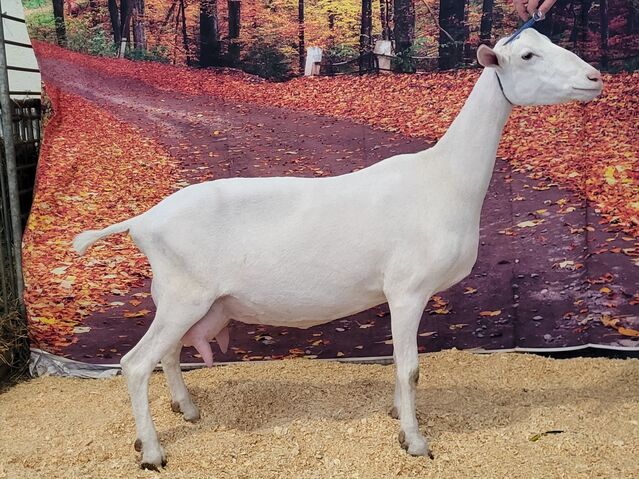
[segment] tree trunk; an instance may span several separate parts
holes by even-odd
[[[379,0],[380,19],[382,38],[384,40],[388,40],[387,35],[387,28],[386,7],[385,0]]]
[[[415,23],[415,12],[413,0],[394,0],[394,30],[395,50],[397,54],[404,52],[412,47],[414,41]]]
[[[53,0],[53,13],[55,21],[56,38],[58,45],[62,46],[66,46],[66,30],[64,16],[64,0]]]
[[[571,2],[570,7],[570,12],[573,20],[571,32],[569,41],[573,44],[573,51],[577,53],[578,47],[578,41],[579,31],[578,18],[575,9],[575,3]]]
[[[372,66],[371,63],[372,41],[372,0],[361,0],[361,22],[359,48],[359,68],[361,74],[366,70],[370,70]]]
[[[217,0],[201,0],[200,7],[200,65],[204,67],[220,65],[220,52],[219,29],[217,13]]]
[[[628,4],[629,12],[627,26],[627,32],[630,34],[636,33],[638,31],[639,23],[639,0],[628,0]]]
[[[121,39],[121,32],[120,19],[117,5],[116,0],[108,0],[108,6],[113,35],[115,45],[119,46]]]
[[[601,56],[601,64],[604,69],[608,66],[608,38],[609,34],[608,23],[608,0],[600,0],[600,35],[602,55]]]
[[[443,70],[453,68],[462,62],[463,58],[464,45],[467,35],[467,29],[464,21],[465,13],[466,0],[440,0],[439,22],[441,27],[453,37],[454,43],[445,33],[440,30],[439,37],[439,68]]]
[[[238,64],[240,59],[240,43],[236,40],[240,37],[241,19],[241,4],[240,0],[228,0],[228,36],[230,41],[229,43],[228,52],[229,62],[232,67]]]
[[[379,0],[381,26],[382,40],[391,40],[391,23],[392,5],[390,2],[393,0]]]
[[[146,51],[145,23],[144,0],[132,0],[132,11],[133,33],[134,46],[135,50],[142,51]]]
[[[120,26],[121,30],[120,35],[120,44],[118,47],[118,55],[121,59],[125,56],[126,50],[126,46],[130,39],[130,34],[131,12],[132,9],[131,0],[120,0]]]
[[[491,43],[492,28],[493,18],[493,10],[494,0],[483,0],[482,9],[482,14],[480,28],[480,43],[485,44]]]
[[[132,7],[131,0],[120,0],[120,24],[121,32],[120,36],[121,40],[129,41],[130,31],[130,24]]]
[[[304,6],[304,0],[298,0],[298,44],[299,66],[299,70],[300,74],[303,74],[305,67],[305,29]]]
[[[241,0],[228,0],[228,37],[232,39],[236,39],[240,37],[241,20]]]
[[[179,5],[181,12],[182,17],[181,18],[182,33],[183,41],[183,45],[185,53],[187,66],[191,66],[192,62],[191,60],[190,53],[189,43],[187,31],[185,10],[186,6],[185,4],[185,0],[181,0]]]
[[[592,0],[582,0],[581,4],[580,17],[580,39],[582,42],[586,42],[588,38],[589,24],[589,15],[590,9],[592,5]]]

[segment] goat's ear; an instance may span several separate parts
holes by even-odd
[[[477,51],[477,59],[480,65],[484,67],[490,67],[495,68],[500,66],[499,56],[494,50],[487,46],[482,44],[479,47]]]

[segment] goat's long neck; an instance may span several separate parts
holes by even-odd
[[[513,107],[506,99],[500,88],[495,71],[490,68],[485,68],[462,109],[445,134],[437,144],[437,148],[451,168],[451,172],[458,178],[463,178],[464,186],[467,193],[475,193],[483,199],[486,193],[493,169],[497,150],[503,129]]]

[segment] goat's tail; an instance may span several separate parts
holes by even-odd
[[[73,241],[73,247],[79,255],[83,255],[91,245],[100,239],[110,235],[127,231],[132,225],[132,220],[135,218],[131,218],[122,222],[111,225],[101,230],[88,230],[81,233],[76,236]]]

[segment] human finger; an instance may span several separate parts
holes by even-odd
[[[534,15],[537,10],[537,8],[539,4],[539,0],[528,0],[527,9],[528,13],[532,16]]]
[[[545,0],[539,8],[540,13],[544,15],[549,11],[556,2],[558,0]]]
[[[527,12],[525,5],[526,1],[524,0],[513,0],[513,3],[517,12],[523,21],[528,20],[529,16]]]

